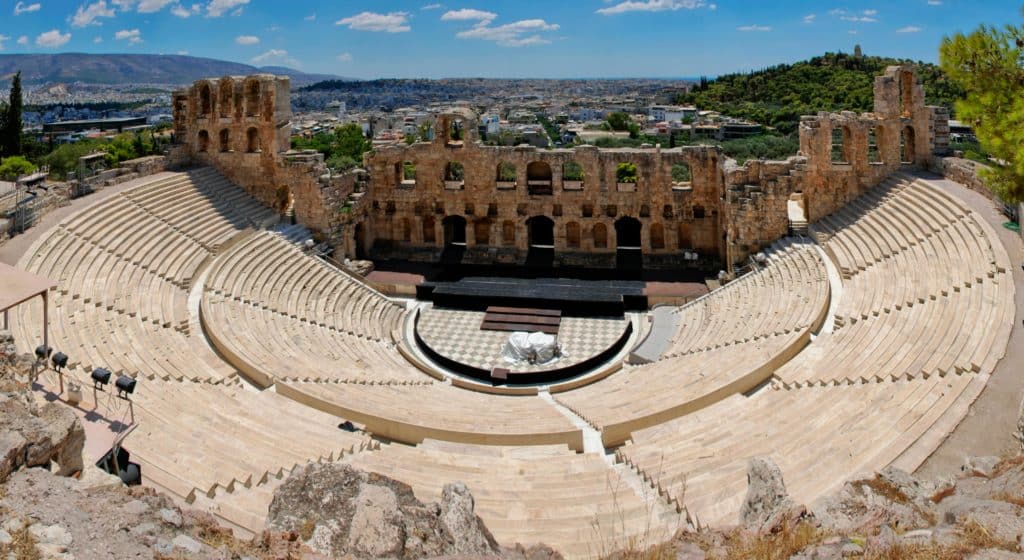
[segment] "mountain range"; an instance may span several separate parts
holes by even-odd
[[[90,84],[116,85],[155,84],[183,85],[205,77],[217,77],[227,75],[245,75],[263,72],[290,76],[294,85],[308,84],[339,77],[331,75],[305,73],[294,69],[278,66],[258,67],[240,63],[185,55],[60,53],[56,54],[0,54],[0,82],[8,82],[17,70],[22,72],[22,79],[25,84],[66,83],[78,82]]]

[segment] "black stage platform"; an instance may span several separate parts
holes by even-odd
[[[417,286],[417,299],[433,301],[438,306],[484,311],[488,306],[512,306],[557,309],[574,316],[598,316],[621,315],[624,311],[647,310],[647,302],[642,281],[624,280],[589,280],[565,278],[520,278],[471,276],[452,281],[428,281]]]

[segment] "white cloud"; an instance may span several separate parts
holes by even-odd
[[[235,43],[241,45],[253,45],[257,44],[261,41],[258,37],[249,35],[236,36]]]
[[[191,11],[180,4],[175,4],[177,5],[173,6],[170,12],[174,15],[180,18],[187,18],[194,14]]]
[[[34,43],[38,46],[46,48],[57,48],[62,46],[69,42],[71,38],[71,33],[61,34],[57,29],[53,29],[37,36]]]
[[[140,0],[137,9],[138,13],[150,13],[159,12],[175,0]]]
[[[911,25],[909,25],[896,30],[897,33],[916,33],[922,31],[922,27]]]
[[[875,17],[879,12],[874,9],[867,9],[857,12],[853,12],[843,9],[838,8],[829,11],[829,15],[837,16],[840,20],[844,21],[862,23],[871,23],[879,21]]]
[[[561,27],[557,24],[549,23],[542,19],[528,19],[493,27],[489,26],[489,22],[482,22],[471,28],[457,33],[456,37],[464,39],[478,39],[496,42],[499,46],[518,47],[550,43],[550,41],[537,33],[557,30]]]
[[[353,58],[351,54],[347,52],[338,55],[336,58],[339,62],[352,62]]]
[[[121,30],[116,32],[114,38],[117,40],[125,40],[132,44],[137,44],[142,43],[141,33],[139,29],[132,29],[130,30]]]
[[[817,15],[815,14],[808,14],[802,18],[803,23],[808,24],[814,23],[816,19]]]
[[[944,3],[943,2],[942,0],[928,0],[927,3],[930,6],[940,6]]]
[[[695,9],[705,7],[714,10],[718,6],[714,4],[708,5],[702,0],[626,0],[609,7],[598,9],[596,13],[606,15],[610,15],[636,11],[644,11],[653,12],[684,9]]]
[[[314,13],[310,15],[305,17],[304,18],[305,21],[315,21],[317,16],[316,17],[316,13]]]
[[[745,26],[736,27],[738,31],[747,32],[770,32],[773,28],[769,26],[757,25],[747,25]]]
[[[39,11],[42,7],[40,3],[25,4],[25,3],[20,1],[16,3],[14,10],[14,15],[17,16],[23,13],[28,13],[32,12]]]
[[[430,10],[439,9],[443,7],[443,5],[439,3],[431,3],[433,4],[428,4],[421,7],[421,10]]]
[[[16,41],[18,45],[20,45],[25,46],[29,44],[29,40],[28,36],[24,35],[22,35]]]
[[[114,17],[115,13],[114,8],[108,8],[105,0],[100,0],[92,4],[79,6],[71,21],[72,26],[77,27],[84,27],[90,25],[99,25],[102,23],[96,20],[101,17]]]
[[[440,19],[443,21],[480,21],[482,25],[488,23],[497,17],[496,13],[476,9],[462,8],[464,9],[449,11],[443,14]]]
[[[395,33],[402,32],[407,32],[411,30],[411,26],[408,25],[408,16],[407,12],[392,12],[384,14],[365,11],[350,17],[336,21],[336,25],[345,25],[354,30]]]
[[[289,56],[287,50],[279,49],[272,49],[268,51],[252,58],[251,62],[262,65],[273,64],[282,64],[292,66],[298,66],[300,65],[299,61]]]
[[[219,17],[231,10],[248,4],[250,0],[210,0],[206,7],[207,17]],[[237,9],[231,15],[234,15],[241,12]]]
[[[3,43],[8,40],[10,39],[10,37],[0,34],[0,51],[4,50],[4,46]]]
[[[95,44],[99,44],[103,43],[103,39],[101,36],[97,36],[93,39],[93,43]]]
[[[185,56],[189,55],[189,51],[185,50],[181,50],[176,52],[177,55]]]

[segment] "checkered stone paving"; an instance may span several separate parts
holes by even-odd
[[[417,330],[424,343],[436,352],[456,362],[487,370],[502,366],[516,372],[537,372],[564,368],[586,360],[602,352],[616,342],[623,334],[629,322],[624,318],[562,317],[557,340],[562,350],[562,357],[551,362],[532,365],[525,361],[514,363],[506,362],[501,353],[503,347],[512,332],[481,330],[484,313],[480,312],[435,308],[432,306],[422,309]]]

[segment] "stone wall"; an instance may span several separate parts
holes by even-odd
[[[201,80],[174,96],[175,133],[181,145],[170,158],[177,165],[191,162],[212,165],[268,206],[287,212],[334,244],[339,257],[399,258],[434,262],[455,250],[461,262],[523,264],[536,246],[553,248],[555,266],[615,267],[618,246],[639,247],[647,268],[717,267],[737,264],[789,232],[788,200],[798,200],[809,223],[834,212],[902,167],[930,165],[933,153],[948,152],[948,111],[924,105],[923,89],[912,66],[892,66],[874,81],[874,111],[823,113],[801,119],[799,155],[782,162],[750,161],[741,167],[729,162],[717,147],[602,149],[591,146],[549,150],[529,146],[490,147],[475,141],[476,116],[463,108],[436,116],[432,141],[380,147],[365,156],[366,171],[331,177],[316,154],[287,152],[290,116],[287,79],[267,75]],[[622,164],[635,168],[635,180],[621,181],[616,172]],[[688,171],[688,180],[673,181],[673,169]]]

